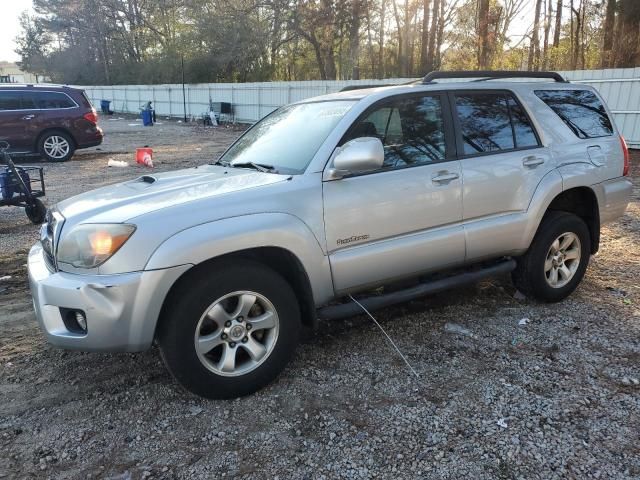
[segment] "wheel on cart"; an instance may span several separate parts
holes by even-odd
[[[46,207],[42,201],[36,197],[32,199],[33,204],[25,206],[25,212],[27,216],[32,223],[37,225],[43,223],[45,219],[46,215]]]

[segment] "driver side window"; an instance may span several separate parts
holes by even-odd
[[[343,142],[362,137],[375,137],[380,139],[383,143],[385,154],[383,169],[389,169],[421,165],[445,160],[445,139],[443,115],[439,96],[423,96],[400,97],[380,105],[353,125]]]

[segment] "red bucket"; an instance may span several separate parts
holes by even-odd
[[[153,158],[153,152],[152,148],[145,147],[143,148],[136,148],[136,163],[144,165],[149,167],[153,167],[152,156]]]

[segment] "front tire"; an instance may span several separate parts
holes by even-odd
[[[241,259],[217,262],[208,267],[200,267],[184,279],[172,295],[169,306],[163,314],[159,328],[158,341],[163,360],[172,374],[185,388],[198,395],[213,399],[235,398],[253,393],[274,380],[289,361],[299,340],[300,322],[299,304],[291,287],[279,274],[261,264]]]
[[[516,287],[527,296],[543,302],[556,302],[562,300],[571,294],[577,287],[584,276],[590,257],[590,234],[587,226],[582,219],[571,213],[558,211],[552,211],[545,215],[530,247],[526,254],[517,259],[517,267],[512,273],[512,280]]]
[[[50,162],[62,162],[66,161],[72,157],[75,151],[75,144],[72,138],[65,132],[55,130],[57,131],[50,131],[42,135],[38,142],[38,150],[41,156],[46,160]]]

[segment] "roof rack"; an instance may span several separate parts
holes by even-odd
[[[435,80],[440,79],[465,78],[476,78],[480,81],[495,79],[518,78],[543,78],[550,79],[560,83],[569,83],[559,73],[547,71],[510,71],[500,70],[496,71],[484,70],[479,70],[475,71],[432,71],[423,78],[422,83],[431,83]]]

